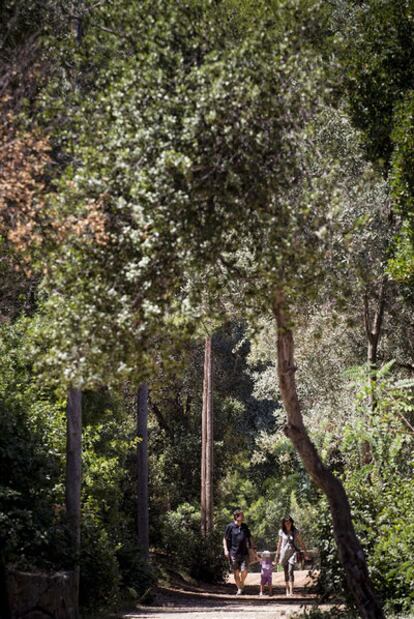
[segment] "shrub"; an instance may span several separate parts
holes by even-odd
[[[412,549],[414,545],[414,524],[412,516],[414,512],[414,490],[412,479],[399,481],[383,494],[383,508],[378,516],[377,542],[369,559],[370,564],[377,589],[381,591],[386,601],[386,605],[389,610],[408,612],[414,607],[414,565],[412,557]]]
[[[119,566],[114,549],[114,545],[107,532],[94,514],[84,512],[82,522],[82,539],[80,561],[80,603],[84,608],[111,607],[117,602],[121,578]]]
[[[121,587],[124,589],[133,589],[139,597],[143,595],[155,585],[156,579],[154,574],[149,564],[144,558],[135,538],[132,531],[126,527],[120,527],[119,534],[119,540],[117,556],[121,578]]]
[[[222,533],[215,531],[206,538],[202,538],[200,531],[200,514],[192,505],[184,503],[175,511],[167,513],[162,525],[162,543],[168,554],[174,558],[178,566],[180,566],[194,578],[207,582],[222,582],[228,570],[228,566],[223,554],[222,541]]]

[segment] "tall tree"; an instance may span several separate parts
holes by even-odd
[[[55,274],[61,286],[57,297],[54,277],[50,279],[49,311],[57,301],[67,321],[63,346],[66,356],[72,357],[73,341],[69,328],[72,309],[86,308],[88,341],[85,370],[101,378],[109,366],[113,370],[112,355],[119,354],[123,371],[130,341],[144,341],[147,325],[161,327],[170,310],[182,315],[190,308],[196,308],[205,289],[216,290],[240,281],[244,287],[244,309],[257,313],[273,307],[278,320],[279,335],[290,335],[280,354],[280,380],[289,376],[289,384],[282,383],[290,433],[308,471],[328,496],[341,558],[361,617],[383,617],[370,585],[364,558],[353,530],[350,510],[340,482],[327,473],[307,435],[294,394],[290,307],[314,296],[324,277],[336,215],[341,209],[343,186],[341,164],[318,148],[324,69],[305,33],[318,22],[317,6],[304,2],[303,11],[293,11],[289,2],[260,8],[248,18],[225,1],[213,10],[197,1],[186,6],[168,4],[143,2],[133,11],[121,8],[110,15],[118,32],[131,33],[134,23],[147,33],[135,43],[141,50],[129,55],[119,51],[106,74],[95,81],[100,89],[88,102],[88,110],[71,143],[75,153],[69,186],[62,194],[62,207],[70,202],[78,208],[98,202],[109,226],[111,242],[81,252],[78,262],[60,258]],[[75,302],[68,313],[62,307],[75,281],[78,288]],[[106,25],[109,7],[97,7],[94,18]],[[89,38],[88,62],[103,45]],[[94,354],[104,325],[107,329],[101,352]],[[78,277],[85,267],[90,277]],[[93,323],[99,324],[98,334],[93,331]],[[115,328],[110,325],[119,313]]]
[[[306,469],[318,487],[322,489],[328,498],[334,525],[334,533],[340,559],[344,567],[348,585],[362,617],[377,619],[384,616],[370,582],[364,553],[354,530],[349,502],[342,484],[322,461],[314,445],[310,439],[304,424],[297,389],[295,377],[296,368],[294,358],[294,341],[292,329],[292,318],[284,289],[280,288],[275,291],[274,312],[277,324],[277,343],[278,373],[280,390],[287,415],[286,434],[293,442],[301,458]]]
[[[67,404],[67,429],[66,464],[66,509],[68,521],[72,556],[73,560],[75,575],[76,598],[78,601],[79,595],[80,561],[81,523],[81,480],[82,476],[81,471],[82,449],[82,395],[79,389],[72,387],[68,389]]]
[[[137,411],[137,435],[138,439],[137,450],[137,525],[138,543],[143,552],[144,557],[148,560],[149,556],[149,513],[148,490],[148,391],[149,392],[147,383],[141,383],[138,388],[136,409]]]
[[[212,336],[207,336],[205,340],[204,372],[203,387],[202,416],[202,434],[201,443],[202,447],[201,460],[201,530],[203,535],[206,536],[212,532],[213,526],[213,481],[214,459],[214,435],[213,412],[212,377]]]

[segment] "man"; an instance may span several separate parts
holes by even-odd
[[[236,509],[233,514],[234,520],[226,526],[223,542],[223,545],[225,557],[229,560],[234,575],[234,579],[237,587],[237,595],[242,595],[244,588],[244,583],[248,573],[248,562],[249,548],[253,548],[252,543],[250,530],[244,522],[244,515],[242,510]]]

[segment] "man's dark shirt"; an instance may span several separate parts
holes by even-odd
[[[238,525],[234,520],[226,526],[225,533],[226,544],[228,550],[233,557],[243,557],[247,555],[251,536],[250,531],[246,524],[242,523],[240,527]]]

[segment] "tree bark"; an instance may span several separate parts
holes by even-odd
[[[67,410],[67,431],[66,454],[66,508],[71,546],[74,563],[76,599],[79,600],[80,556],[80,537],[81,515],[81,473],[82,451],[82,395],[80,390],[72,387],[68,389]]]
[[[386,301],[386,291],[387,281],[385,276],[381,283],[379,298],[377,307],[373,316],[371,314],[369,305],[368,294],[364,295],[364,321],[368,344],[367,349],[367,358],[369,371],[370,391],[370,406],[373,411],[376,407],[376,387],[378,364],[378,348],[380,340]]]
[[[372,412],[375,411],[377,404],[376,390],[377,384],[378,358],[378,348],[380,340],[385,308],[386,290],[386,279],[384,276],[381,285],[378,304],[373,316],[371,316],[368,294],[364,294],[364,320],[367,339],[367,355],[369,378],[369,406]],[[371,463],[373,459],[373,454],[371,445],[369,441],[365,440],[362,445],[362,459],[364,464],[367,465]]]
[[[160,428],[160,429],[164,430],[167,435],[171,438],[173,436],[173,432],[172,428],[167,421],[164,416],[157,404],[149,397],[148,400],[148,405],[149,409],[154,415]]]
[[[361,617],[365,619],[383,619],[384,615],[371,584],[363,551],[354,529],[349,502],[342,484],[323,463],[305,428],[296,386],[294,356],[294,344],[291,321],[288,305],[283,289],[275,290],[273,307],[277,325],[277,341],[278,375],[281,395],[287,415],[286,434],[292,441],[301,458],[306,470],[316,484],[327,496],[333,521],[334,536],[336,541],[339,557],[345,571],[347,583]]]
[[[137,533],[138,543],[143,553],[144,557],[148,560],[149,556],[149,512],[148,489],[148,390],[148,385],[143,383],[138,387],[137,398],[137,435],[140,440],[137,446]]]
[[[1,619],[10,619],[11,615],[10,611],[9,600],[7,577],[7,571],[4,553],[5,540],[2,538],[0,538],[0,615]]]
[[[213,426],[212,376],[212,341],[211,337],[207,337],[205,341],[204,375],[203,390],[202,423],[202,445],[201,468],[201,530],[203,537],[211,533],[213,526],[213,474],[214,466],[213,459],[214,455]]]

